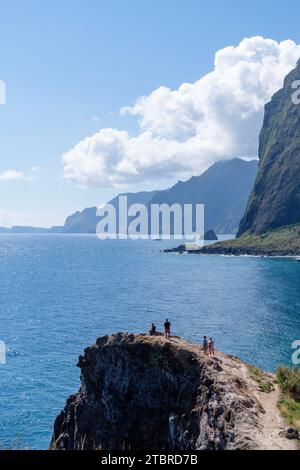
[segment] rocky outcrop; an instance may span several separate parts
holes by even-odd
[[[250,386],[246,377],[246,365],[237,359],[217,352],[217,358],[208,358],[202,351],[200,347],[177,338],[172,338],[170,342],[162,336],[119,334],[99,338],[94,345],[86,349],[78,364],[81,370],[81,386],[78,392],[67,400],[65,408],[55,420],[51,449],[154,450],[196,450],[253,449],[259,447],[260,417],[264,413],[254,393],[255,384]]]
[[[207,231],[206,231],[204,236],[204,240],[207,241],[217,241],[218,239],[218,238],[215,232],[213,232],[215,231],[211,229]]]
[[[284,87],[274,95],[272,99],[265,107],[264,123],[260,134],[259,149],[259,156],[260,160],[257,178],[252,191],[245,214],[240,225],[238,236],[246,232],[253,234],[260,234],[276,228],[300,222],[300,105],[293,102],[292,97],[295,90],[292,86],[295,81],[300,80],[300,60],[296,68],[285,78]]]
[[[169,248],[162,251],[165,253],[177,253],[181,254],[186,253],[199,253],[201,249],[201,245],[196,243],[187,243],[179,245],[173,248]],[[204,239],[206,241],[217,241],[218,237],[217,236],[213,230],[207,230],[209,231],[205,232]]]
[[[281,431],[280,434],[281,436],[287,439],[292,440],[298,440],[299,438],[299,433],[297,429],[289,427],[288,427]]]

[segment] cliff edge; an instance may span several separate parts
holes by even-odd
[[[300,78],[300,59],[295,69],[288,74],[284,81],[283,88],[276,93],[265,107],[264,120],[259,139],[259,164],[257,176],[248,203],[245,213],[240,223],[237,239],[223,242],[204,247],[197,253],[233,255],[300,256],[300,141],[299,137],[300,123],[300,106],[294,99],[295,88]]]
[[[50,449],[74,449],[131,450],[198,450],[249,449],[295,449],[295,443],[280,437],[279,433],[285,426],[277,408],[278,391],[271,375],[259,371],[259,382],[251,377],[251,368],[239,359],[217,352],[215,358],[206,357],[199,346],[175,337],[168,341],[162,336],[137,335],[121,333],[100,338],[80,356],[78,365],[81,370],[81,386],[77,393],[68,398],[65,408],[56,419]],[[267,384],[268,394],[263,392],[262,382]]]
[[[294,86],[300,80],[300,59],[295,69],[289,73],[285,79],[283,88],[276,93],[265,107],[264,120],[259,140],[259,156],[260,162],[257,177],[248,204],[245,214],[240,224],[238,236],[248,232],[255,235],[267,232],[276,228],[299,223],[300,219],[300,143],[299,135],[300,125],[300,106],[293,101]]]

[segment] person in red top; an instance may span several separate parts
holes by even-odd
[[[169,339],[170,337],[170,332],[171,324],[167,318],[164,324],[165,331],[165,335],[166,339]]]

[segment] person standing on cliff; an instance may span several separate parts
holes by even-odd
[[[203,350],[206,355],[207,355],[208,349],[208,345],[207,338],[208,337],[204,336],[203,341]]]
[[[170,332],[171,324],[167,318],[164,324],[165,331],[165,335],[166,339],[170,339]]]
[[[208,342],[208,350],[209,356],[214,357],[215,353],[214,344],[213,338],[210,338]]]

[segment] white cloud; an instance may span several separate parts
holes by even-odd
[[[96,115],[92,117],[91,121],[94,123],[98,123],[102,120],[97,116]]]
[[[124,115],[128,114],[136,116],[139,122],[139,133],[133,136],[126,131],[107,128],[81,141],[73,148],[63,155],[64,171],[65,177],[82,186],[122,186],[164,178],[174,179],[200,173],[217,160],[235,157],[257,157],[258,137],[262,122],[264,105],[282,85],[284,77],[294,68],[300,55],[300,46],[290,40],[280,42],[260,37],[245,38],[237,47],[231,46],[218,51],[215,56],[214,70],[194,83],[183,83],[176,91],[162,86],[155,90],[149,95],[138,98],[132,107],[123,107],[120,112]]]
[[[30,181],[34,179],[40,171],[39,167],[35,166],[33,166],[29,171],[25,173],[21,171],[13,170],[6,170],[0,173],[0,181],[8,181],[23,180]]]
[[[40,168],[37,166],[32,166],[30,170],[32,173],[36,173],[40,172]]]
[[[24,174],[21,172],[14,170],[7,170],[1,173],[0,174],[0,181],[9,181],[16,180],[24,178]]]

